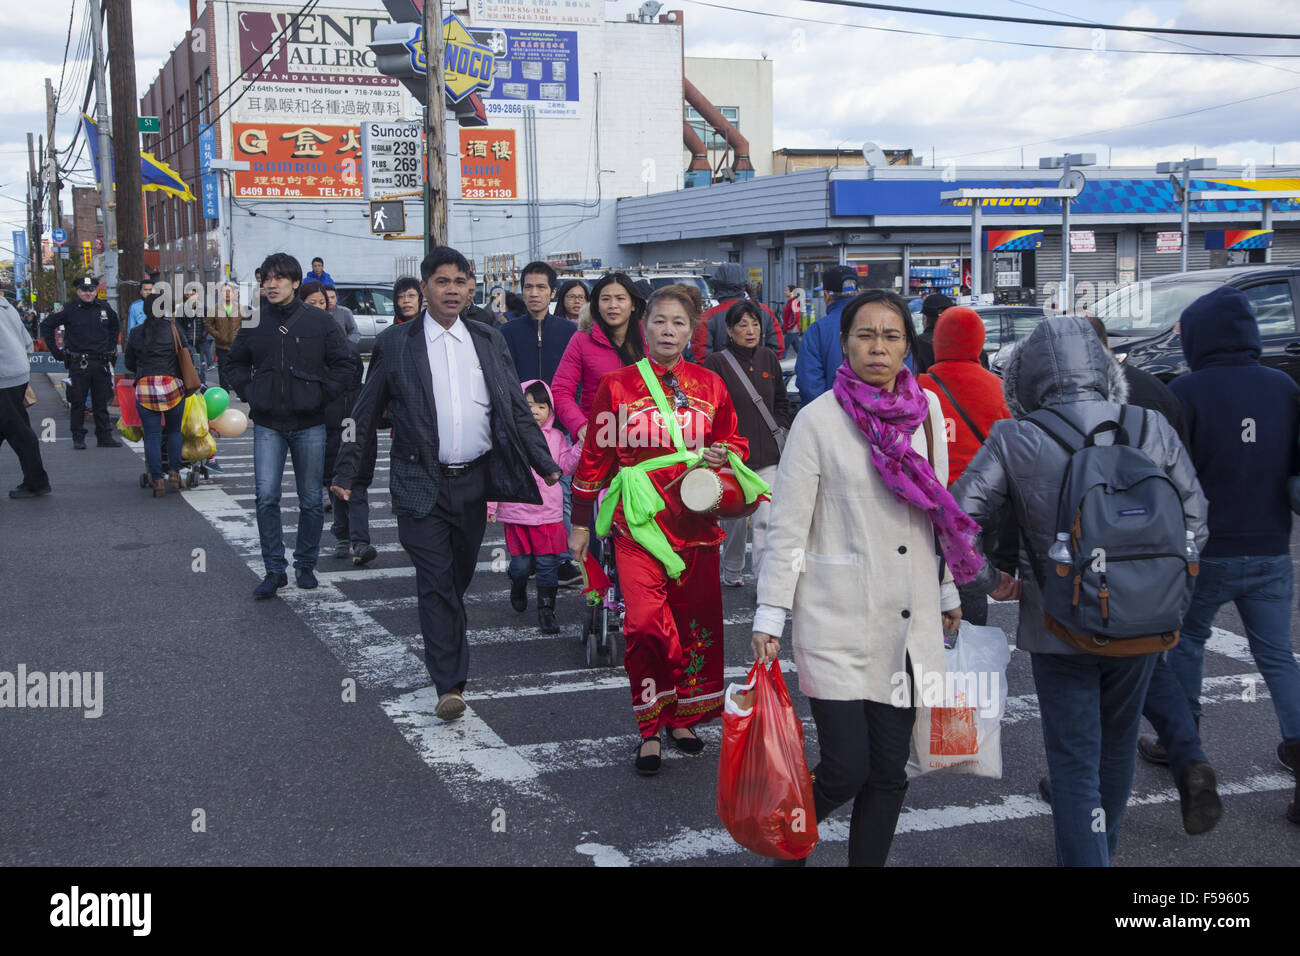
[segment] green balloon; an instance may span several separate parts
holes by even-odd
[[[210,420],[220,416],[229,406],[230,398],[229,393],[222,387],[210,387],[204,393],[207,415]]]

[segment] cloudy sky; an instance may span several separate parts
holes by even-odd
[[[910,148],[942,165],[1013,164],[1067,151],[1093,151],[1117,165],[1135,165],[1194,155],[1215,155],[1222,164],[1253,162],[1263,171],[1274,161],[1292,175],[1300,171],[1300,45],[1287,41],[1165,36],[997,23],[877,12],[800,0],[672,0],[663,7],[685,11],[687,55],[751,58],[767,55],[775,65],[775,146],[855,146],[870,139],[887,148]],[[0,102],[0,258],[9,258],[9,232],[23,226],[23,197],[27,164],[26,133],[45,129],[44,77],[59,83],[70,12],[74,12],[56,144],[68,144],[84,94],[88,62],[76,60],[79,41],[88,45],[87,0],[48,0],[44,4],[8,2],[0,42],[0,65],[7,95]],[[914,5],[1011,16],[1133,25],[1300,34],[1300,4],[1292,0],[1260,0],[1231,4],[1218,0],[1156,0],[1139,4],[1113,0],[912,0]],[[145,89],[188,26],[188,0],[133,0],[138,89]],[[635,11],[641,0],[607,0],[610,19]],[[361,0],[348,6],[381,7],[377,0]],[[1209,51],[1232,56],[1169,55]]]

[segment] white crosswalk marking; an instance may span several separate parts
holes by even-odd
[[[628,706],[631,690],[625,671],[564,666],[580,658],[573,626],[580,603],[571,598],[567,633],[544,636],[535,626],[536,590],[530,581],[528,612],[505,624],[496,623],[509,600],[501,529],[489,525],[471,591],[465,597],[470,609],[471,676],[465,717],[447,724],[433,716],[437,695],[428,684],[416,611],[414,570],[397,542],[383,466],[371,496],[378,560],[364,569],[322,555],[316,591],[285,588],[279,594],[390,719],[414,751],[459,802],[486,811],[516,800],[541,808],[554,827],[572,826],[586,837],[573,843],[573,860],[603,866],[702,862],[745,853],[715,821],[711,805],[691,808],[683,817],[695,821],[641,842],[619,840],[618,809],[610,808],[598,825],[576,818],[574,792],[590,774],[627,773],[627,799],[635,801],[637,783],[628,765],[634,733]],[[223,440],[220,457],[227,473],[184,496],[259,578],[263,569],[254,509],[251,437]],[[1026,821],[1048,816],[1051,810],[1034,794],[1004,793],[993,798],[933,806],[906,806],[899,821],[899,834]],[[1233,664],[1231,673],[1206,676],[1202,703],[1206,708],[1236,706],[1249,684],[1257,700],[1269,698],[1244,638],[1215,627],[1206,650]],[[1240,779],[1220,780],[1223,797],[1284,790],[1293,784],[1289,776],[1258,770]],[[1008,697],[1003,725],[1009,734],[1031,735],[1039,714],[1036,695],[1028,693]],[[546,722],[568,712],[609,714],[609,720],[582,733],[551,732]],[[298,515],[291,473],[287,465],[282,508],[287,546],[291,549]],[[744,640],[753,614],[746,607],[723,618],[729,637]],[[1176,791],[1166,788],[1133,794],[1131,806],[1177,803]],[[847,841],[847,820],[837,817],[822,823],[821,840],[830,843]],[[675,773],[689,765],[697,778],[704,767],[669,749],[663,757]],[[716,724],[701,731],[714,764],[719,733]],[[724,671],[729,682],[743,677],[747,668],[732,665]],[[811,720],[804,717],[807,742],[816,747]],[[796,668],[788,661],[782,664],[794,687]],[[324,542],[330,547],[328,514]]]

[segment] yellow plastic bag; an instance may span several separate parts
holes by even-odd
[[[205,402],[201,394],[196,393],[186,397],[181,428],[182,437],[189,439],[198,439],[208,435],[209,427]]]
[[[116,423],[116,430],[125,438],[130,441],[135,442],[142,441],[143,433],[141,426],[134,426],[126,425],[120,417]]]
[[[216,443],[210,434],[205,433],[200,437],[188,437],[184,439],[182,447],[182,456],[184,460],[194,462],[205,461],[216,454]]]

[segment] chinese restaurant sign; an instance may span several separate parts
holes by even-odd
[[[232,125],[233,159],[250,162],[250,170],[234,172],[234,196],[241,198],[314,199],[364,198],[360,165],[361,147],[359,126],[325,126],[313,124],[236,124]]]
[[[517,188],[517,160],[515,146],[515,130],[461,129],[460,134],[461,199],[515,200],[519,198]]]

